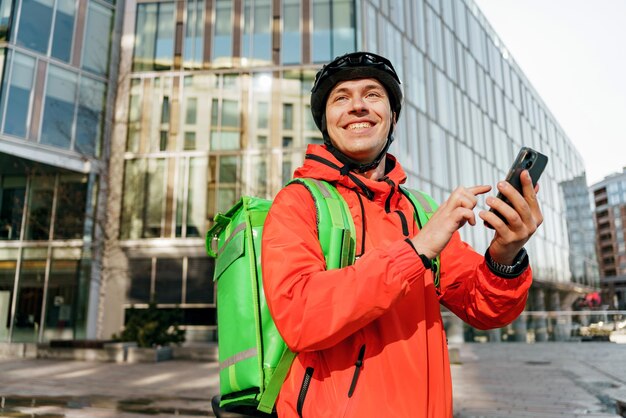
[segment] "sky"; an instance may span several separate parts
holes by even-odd
[[[475,0],[477,4],[507,49],[559,123],[563,130],[583,157],[586,169],[588,186],[596,183],[612,173],[621,172],[626,165],[626,0]]]

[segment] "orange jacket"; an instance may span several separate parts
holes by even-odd
[[[357,181],[310,157],[294,176],[321,179],[333,182],[348,203],[357,231],[357,255],[362,254],[351,267],[327,271],[317,235],[315,206],[310,193],[301,185],[293,184],[283,189],[274,200],[265,224],[262,248],[264,288],[270,311],[279,331],[290,348],[298,354],[279,395],[277,407],[279,417],[356,417],[433,418],[452,417],[452,390],[446,337],[440,312],[439,302],[472,326],[483,329],[505,326],[523,311],[532,278],[530,267],[516,279],[503,279],[490,272],[482,256],[462,241],[456,232],[441,254],[441,284],[439,292],[435,289],[431,275],[405,238],[419,233],[410,202],[397,188],[407,177],[393,156],[388,155],[386,179],[374,182],[359,175]],[[308,148],[307,155],[317,155],[337,165],[341,165],[323,146],[315,145]]]

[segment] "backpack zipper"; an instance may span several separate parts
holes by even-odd
[[[301,388],[298,396],[297,405],[297,412],[299,417],[302,418],[302,414],[304,403],[310,384],[310,383],[314,370],[312,367],[307,367],[304,376]]]

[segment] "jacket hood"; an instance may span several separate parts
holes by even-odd
[[[370,200],[385,201],[390,194],[394,194],[397,190],[399,185],[406,181],[406,174],[394,156],[388,153],[386,156],[386,168],[385,175],[382,179],[372,180],[365,177],[359,173],[347,171],[344,167],[343,163],[339,161],[327,150],[325,145],[315,145],[311,144],[307,148],[304,164],[295,171],[294,178],[310,178],[327,181],[333,183],[358,191]]]

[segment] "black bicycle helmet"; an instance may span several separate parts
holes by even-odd
[[[395,115],[396,121],[401,111],[403,96],[400,86],[401,82],[393,66],[389,60],[379,55],[367,52],[356,52],[346,54],[336,58],[320,70],[316,75],[315,81],[311,91],[311,110],[315,123],[322,133],[327,147],[338,159],[351,169],[364,172],[376,167],[386,153],[393,140],[393,127],[389,130],[387,143],[384,148],[374,161],[366,163],[361,163],[354,161],[337,150],[332,144],[327,131],[325,116],[326,102],[331,91],[339,82],[364,78],[373,78],[379,81],[385,88],[388,94],[392,111]]]

